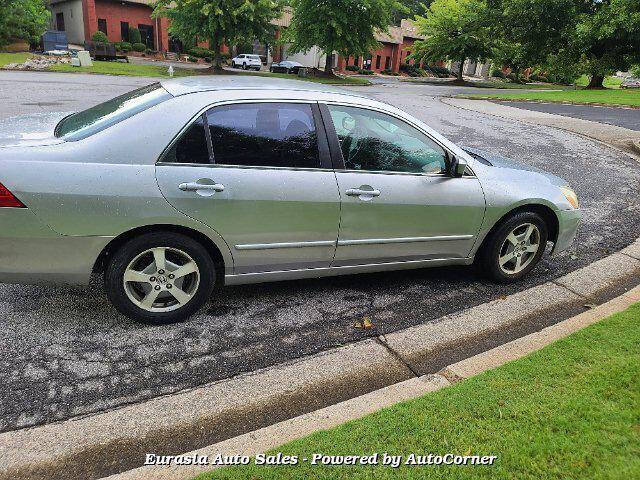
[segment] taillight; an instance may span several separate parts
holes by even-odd
[[[24,204],[19,200],[0,182],[0,207],[26,208]]]

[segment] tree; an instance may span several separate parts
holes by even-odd
[[[627,70],[632,64],[640,62],[640,2],[636,0],[487,0],[490,6],[497,14],[495,34],[505,42],[518,43],[523,47],[530,66],[538,64],[546,64],[561,71],[588,73],[591,77],[589,88],[601,88],[605,76],[619,70]]]
[[[43,0],[3,0],[0,4],[0,47],[5,46],[15,39],[25,40],[35,44],[39,39],[40,35],[45,31],[48,25],[51,13],[47,10]]]
[[[254,38],[265,43],[273,38],[275,31],[275,26],[270,22],[280,16],[282,11],[282,4],[275,0],[159,0],[154,10],[153,17],[166,17],[170,19],[169,33],[185,43],[192,42],[196,38],[209,40],[209,47],[214,53],[214,69],[218,70],[222,69],[220,50],[222,44],[233,45],[246,38]]]
[[[331,57],[334,51],[345,57],[352,56],[365,56],[380,46],[375,37],[375,31],[386,31],[393,20],[394,11],[404,8],[395,0],[290,0],[293,12],[290,26],[283,37],[283,41],[290,43],[289,52],[307,51],[317,45],[326,55],[325,73],[332,76],[332,66]]]
[[[490,31],[490,12],[483,0],[434,0],[424,17],[418,16],[416,20],[419,32],[426,37],[425,40],[415,41],[412,56],[415,60],[433,63],[444,60],[459,61],[458,81],[463,82],[463,67],[465,59],[469,58],[473,61],[482,61],[491,55],[492,42]]]
[[[591,78],[587,88],[603,88],[603,81],[606,75],[612,74],[619,70],[628,70],[635,63],[640,62],[640,2],[636,0],[592,0],[587,2],[578,16],[571,38],[567,38],[569,53],[577,59],[585,73],[589,74]]]
[[[495,64],[501,67],[505,66],[510,68],[512,72],[515,76],[516,82],[520,82],[520,71],[530,66],[529,60],[526,49],[519,43],[511,42],[500,39],[496,39],[494,47],[492,51],[492,58]]]

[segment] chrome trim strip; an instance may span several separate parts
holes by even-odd
[[[438,259],[393,262],[347,266],[337,266],[333,267],[272,271],[253,273],[229,274],[225,275],[225,285],[235,285],[253,283],[311,278],[315,278],[355,273],[363,273],[421,268],[434,266],[451,265],[468,265],[473,262],[473,258],[444,258]]]
[[[440,241],[444,241],[467,240],[473,238],[473,235],[455,235],[451,236],[416,237],[393,238],[377,239],[366,239],[344,240],[338,240],[338,246],[358,245],[379,244],[406,243]]]
[[[264,250],[269,249],[292,248],[335,246],[336,241],[310,241],[308,242],[286,242],[278,243],[256,244],[241,244],[233,246],[237,250]]]

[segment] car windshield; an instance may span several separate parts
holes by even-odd
[[[137,114],[172,97],[158,82],[150,85],[127,93],[85,110],[66,117],[58,123],[54,133],[56,137],[61,137],[67,141],[75,141],[83,139]]]

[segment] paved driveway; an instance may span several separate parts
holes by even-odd
[[[560,115],[623,127],[633,130],[640,131],[640,109],[632,108],[623,108],[613,107],[569,105],[550,103],[526,102],[499,101],[499,103],[510,106],[523,109]]]
[[[614,150],[559,130],[522,124],[449,107],[440,102],[440,96],[451,92],[443,86],[396,84],[352,88],[409,111],[459,143],[494,150],[567,178],[580,195],[585,218],[574,248],[553,259],[546,258],[526,281],[509,287],[494,285],[477,276],[472,268],[432,269],[225,288],[196,318],[179,325],[152,327],[136,324],[121,316],[107,302],[98,279],[90,288],[0,285],[0,371],[0,432],[94,412],[236,375],[374,335],[421,323],[553,279],[624,247],[640,235],[640,168],[635,161]],[[0,73],[0,117],[20,112],[82,108],[151,80],[113,77]],[[366,332],[352,328],[364,316],[369,316],[377,328]]]

